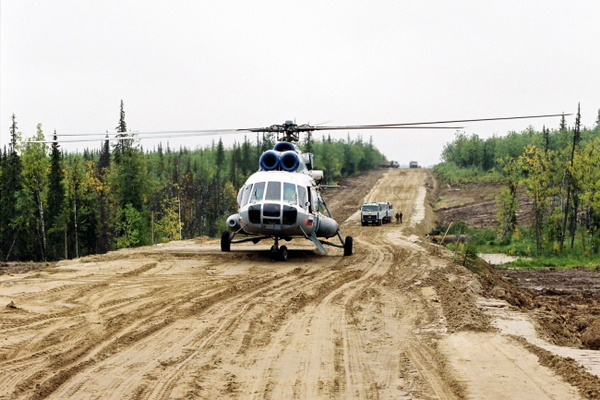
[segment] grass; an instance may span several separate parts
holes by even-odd
[[[530,232],[526,229],[517,230],[510,244],[501,244],[497,232],[491,229],[478,230],[466,227],[462,222],[453,224],[457,227],[452,226],[448,234],[465,234],[470,237],[476,247],[476,252],[490,254],[500,253],[518,257],[523,257],[513,262],[503,265],[510,268],[537,269],[546,268],[567,268],[582,267],[592,269],[600,268],[600,254],[594,254],[584,249],[580,241],[576,241],[573,250],[567,245],[561,255],[557,250],[557,245],[552,249],[546,249],[539,255],[536,251],[536,245]],[[451,250],[459,253],[465,250],[460,244],[449,243],[445,246]],[[445,227],[438,227],[442,232]]]

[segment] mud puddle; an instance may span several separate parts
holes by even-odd
[[[523,338],[528,342],[561,357],[572,358],[584,367],[590,373],[600,377],[600,351],[580,349],[554,345],[544,340],[538,336],[535,327],[533,323],[527,315],[514,309],[504,300],[495,299],[479,298],[476,305],[487,313],[493,320],[492,324],[504,334],[509,335],[514,335]]]

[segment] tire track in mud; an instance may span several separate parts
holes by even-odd
[[[332,287],[336,287],[347,280],[349,275],[355,275],[355,272],[331,271],[313,271],[305,275],[279,283],[233,299],[227,303],[215,306],[222,309],[236,308],[236,304],[241,304],[239,311],[233,314],[227,314],[222,326],[198,343],[193,344],[198,348],[189,357],[189,364],[202,365],[207,365],[211,360],[205,357],[200,354],[210,348],[213,353],[218,341],[224,336],[240,338],[229,345],[237,356],[244,356],[250,348],[266,348],[271,341],[271,332],[276,331],[286,319],[288,315],[296,312],[320,297]],[[185,361],[180,363],[166,380],[168,382],[159,384],[150,397],[160,399],[169,398],[173,388],[182,375],[185,368],[190,369],[194,368]],[[315,293],[307,294],[306,290],[316,285],[320,289]],[[239,330],[236,335],[235,330]]]
[[[274,291],[275,293],[283,287],[287,290],[286,294],[292,304],[298,302],[298,299],[293,297],[297,294],[299,284],[296,271],[287,272],[284,277],[280,274],[269,277],[266,288],[263,287],[265,280],[253,286],[259,289],[255,292],[249,292],[249,293],[245,290],[240,293],[240,287],[236,287],[236,295],[228,296],[219,299],[217,303],[214,307],[225,309],[232,307],[232,303],[238,303],[250,300],[258,303],[263,302],[265,297],[269,297],[273,294],[268,291]],[[167,323],[162,324],[160,322],[154,323],[155,329],[151,329],[135,334],[135,327],[128,332],[126,343],[122,343],[119,338],[113,339],[112,346],[112,350],[108,345],[108,348],[97,350],[90,354],[94,359],[98,363],[109,357],[113,354],[122,353],[126,350],[147,337],[156,333],[168,325]],[[222,328],[214,329],[214,333],[208,332],[204,332],[202,336],[211,335],[216,338],[225,335],[230,335],[233,327],[239,323],[234,322],[240,316],[231,319],[231,322],[223,322]],[[346,280],[343,273],[338,272],[334,273],[329,273],[320,277],[310,279],[313,283],[316,281],[320,282],[320,286],[324,287],[332,284],[327,282],[336,281],[342,275],[342,280]],[[149,318],[144,320],[139,319],[135,323],[136,326],[153,326],[153,321]],[[180,309],[176,315],[177,320],[181,320],[196,314],[195,312],[182,313]],[[82,386],[81,383],[74,383],[73,388],[69,389],[61,390],[60,395],[67,392],[71,394],[78,392],[74,388],[78,386]],[[139,387],[134,391],[141,396],[142,394],[155,393],[145,388]],[[163,391],[164,395],[160,395],[157,397],[168,397],[169,389],[170,385],[168,383]],[[284,316],[275,319],[274,326],[285,320]],[[206,347],[214,346],[214,342],[208,341],[200,345]],[[178,301],[180,305],[193,299],[189,298]],[[268,285],[268,283],[277,280],[283,281],[281,283]],[[292,308],[289,304],[283,308],[288,308],[288,311],[282,312],[282,316]],[[185,360],[182,358],[173,364],[178,364]],[[177,376],[176,373],[171,380],[176,382]],[[122,332],[120,332],[120,338],[126,335]],[[130,327],[135,324],[127,322]],[[237,281],[233,286],[239,286]],[[49,382],[56,385],[56,381]],[[207,302],[212,305],[216,302]],[[252,309],[251,305],[245,308]],[[198,295],[187,296],[193,297]],[[252,280],[257,280],[253,277]],[[165,375],[163,370],[162,375]],[[287,303],[281,302],[285,305]]]
[[[237,343],[232,346],[231,357],[245,356],[252,359],[246,355],[253,350],[267,349],[273,340],[272,332],[276,332],[288,320],[289,316],[294,314],[328,294],[333,289],[360,274],[360,271],[344,271],[336,265],[345,261],[341,260],[325,268],[320,268],[308,273],[302,278],[303,282],[287,282],[285,287],[274,287],[258,296],[243,300],[257,305],[252,309],[257,311],[245,316],[245,328],[241,329]],[[222,371],[214,371],[223,374],[222,380],[227,380],[226,373]]]
[[[191,301],[206,297],[207,292],[206,288],[181,295],[170,296],[171,307],[166,309],[160,298],[152,299],[152,293],[119,301],[121,305],[125,304],[130,308],[124,313],[119,313],[106,319],[105,329],[107,333],[101,338],[86,336],[81,326],[74,323],[71,327],[76,333],[72,335],[66,335],[58,340],[58,344],[53,344],[47,347],[42,351],[27,357],[27,363],[20,362],[18,358],[3,364],[3,369],[14,372],[25,371],[14,375],[12,381],[21,383],[12,385],[8,382],[0,383],[4,387],[3,392],[14,386],[11,396],[17,396],[26,392],[33,387],[37,388],[35,397],[45,396],[65,381],[64,371],[71,371],[70,365],[75,365],[80,367],[89,366],[88,361],[79,361],[89,355],[97,359],[101,359],[115,353],[128,342],[132,343],[150,334],[168,324],[170,319],[163,316],[173,308],[185,305]],[[217,284],[212,290],[220,290],[225,293],[231,293],[230,282]],[[71,320],[81,319],[82,313],[77,312],[70,316]],[[49,329],[50,337],[57,337],[60,331]],[[27,367],[37,364],[41,364],[39,368],[33,368],[32,372],[27,373]],[[197,312],[198,304],[191,306],[191,312]],[[256,277],[247,278],[248,282],[256,281]],[[164,293],[167,289],[158,291],[159,296]],[[217,293],[216,297],[223,297],[223,293]],[[64,319],[69,319],[69,315],[61,315]],[[84,343],[76,337],[82,335]],[[139,275],[139,268],[136,273],[129,275],[134,276]],[[240,281],[237,286],[243,286],[244,282]],[[78,291],[75,296],[79,297],[82,292]],[[56,342],[55,340],[45,339],[45,341]],[[263,282],[255,282],[259,287]],[[56,357],[47,357],[55,353]],[[108,287],[106,283],[100,287]],[[64,377],[56,380],[56,376]],[[109,301],[104,304],[114,304]],[[52,370],[62,370],[57,373]],[[145,300],[140,304],[139,299]],[[112,297],[110,293],[106,296]],[[94,342],[89,341],[94,338]]]

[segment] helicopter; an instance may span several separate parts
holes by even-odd
[[[232,244],[247,242],[257,243],[266,239],[271,239],[275,242],[270,248],[270,254],[273,259],[286,262],[288,258],[288,250],[286,245],[280,245],[281,241],[290,241],[295,238],[309,239],[323,256],[328,254],[325,245],[343,249],[343,256],[351,256],[353,252],[353,238],[349,236],[343,237],[338,223],[334,218],[321,193],[326,186],[320,184],[325,173],[321,170],[314,169],[314,154],[302,152],[298,146],[301,133],[326,130],[340,130],[435,129],[462,129],[462,126],[447,126],[456,123],[567,116],[568,114],[551,114],[477,119],[364,125],[326,126],[303,124],[299,125],[289,120],[283,123],[260,128],[172,131],[139,132],[116,133],[112,138],[105,134],[65,134],[59,136],[80,136],[78,139],[59,140],[56,135],[53,140],[43,141],[29,141],[33,143],[76,142],[99,140],[91,138],[96,135],[103,135],[103,140],[117,141],[158,137],[175,137],[213,135],[248,132],[277,134],[277,142],[273,148],[264,152],[259,159],[259,169],[249,177],[239,191],[237,197],[238,211],[225,219],[228,230],[221,233],[220,248],[222,252],[230,252]],[[334,243],[329,239],[337,236],[340,243]],[[173,134],[177,136],[165,136]]]
[[[229,230],[222,233],[221,240],[221,251],[230,252],[231,244],[251,241],[255,244],[264,239],[273,238],[274,243],[270,250],[272,258],[286,262],[288,255],[287,245],[279,245],[280,240],[290,241],[295,237],[303,237],[312,241],[322,255],[328,253],[323,245],[328,245],[343,248],[345,257],[353,254],[353,240],[352,236],[342,237],[339,227],[322,196],[320,183],[323,178],[323,171],[313,169],[313,154],[303,153],[295,143],[298,137],[292,121],[286,121],[282,126],[283,138],[279,137],[273,149],[265,151],[259,159],[259,170],[249,177],[239,191],[237,198],[239,210],[227,218],[226,223]],[[328,239],[337,235],[341,244],[318,238]],[[245,234],[246,238],[234,239],[238,234]]]

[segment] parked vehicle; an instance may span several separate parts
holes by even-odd
[[[364,203],[361,208],[361,222],[362,226],[371,225],[382,225],[384,213],[381,209],[380,205],[377,203]]]
[[[388,202],[379,202],[378,204],[380,205],[381,209],[384,213],[383,218],[383,223],[391,223],[393,219],[395,212],[393,208],[393,205]]]
[[[393,206],[388,202],[376,202],[372,203],[366,203],[362,205],[361,210],[361,222],[362,226],[371,225],[376,225],[381,226],[382,224],[391,222],[394,214]]]

